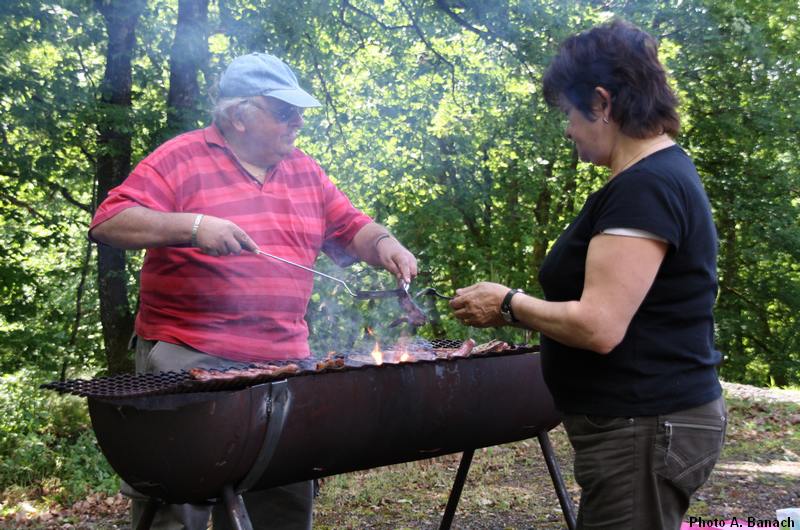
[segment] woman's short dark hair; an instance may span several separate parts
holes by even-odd
[[[618,19],[573,36],[566,39],[544,75],[543,82],[544,97],[549,105],[556,106],[563,104],[562,98],[579,110],[590,120],[597,119],[591,109],[597,100],[595,87],[603,87],[610,93],[612,100],[611,116],[620,127],[623,133],[636,138],[647,138],[663,132],[675,137],[680,129],[680,120],[676,110],[678,100],[668,84],[666,72],[658,59],[656,40],[647,33],[626,21]]]

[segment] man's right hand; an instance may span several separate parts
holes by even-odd
[[[196,235],[197,248],[200,248],[203,253],[213,256],[220,256],[232,254],[238,255],[244,250],[253,252],[259,248],[254,241],[236,224],[225,219],[204,215],[197,226]]]
[[[139,249],[172,246],[192,246],[192,232],[199,214],[187,212],[162,212],[139,206],[135,206],[124,210],[93,228],[90,234],[95,240],[118,248],[131,249]],[[217,256],[241,253],[242,250],[255,251],[258,247],[248,235],[236,224],[228,220],[208,215],[203,215],[196,227],[195,236],[196,246],[209,255]]]

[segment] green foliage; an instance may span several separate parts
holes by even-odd
[[[728,4],[628,2],[564,4],[511,2],[460,2],[454,14],[467,24],[455,24],[439,10],[422,2],[385,2],[379,11],[366,2],[339,14],[347,24],[297,22],[320,28],[294,62],[307,65],[304,71],[319,71],[318,63],[330,65],[315,80],[330,102],[325,114],[312,123],[307,149],[317,157],[357,204],[394,229],[418,255],[422,268],[419,285],[432,284],[446,291],[483,279],[538,291],[535,274],[547,248],[584,199],[605,177],[604,172],[577,163],[563,139],[560,117],[544,108],[537,93],[539,78],[558,39],[620,13],[661,37],[663,56],[683,101],[684,130],[680,140],[694,157],[707,188],[720,232],[720,298],[717,309],[718,344],[725,356],[721,374],[730,380],[782,386],[800,380],[798,243],[800,239],[799,180],[795,143],[799,125],[798,35],[778,21],[796,19],[794,2]],[[457,335],[464,331],[445,315],[441,329]],[[309,52],[316,64],[307,64]]]
[[[522,0],[439,2],[416,0],[267,2],[263,0],[232,0],[209,6],[210,59],[200,76],[204,94],[213,94],[215,79],[232,56],[263,49],[286,58],[325,106],[309,113],[301,147],[317,158],[354,203],[391,228],[420,259],[421,274],[412,290],[431,284],[445,293],[478,280],[492,280],[539,293],[536,272],[545,252],[586,196],[604,179],[604,172],[579,163],[563,135],[562,116],[545,108],[539,93],[540,77],[559,40],[618,13],[661,37],[663,56],[682,100],[683,143],[694,157],[709,192],[721,238],[718,342],[727,357],[721,371],[727,379],[782,385],[800,382],[800,304],[798,164],[795,144],[800,122],[797,56],[796,5],[787,0],[758,4],[745,0],[724,4],[709,2],[559,2]],[[84,3],[27,1],[1,7],[0,126],[0,331],[0,367],[7,372],[29,364],[55,371],[66,366],[103,365],[93,254],[87,258],[85,234],[94,200],[98,124],[109,118],[133,133],[134,162],[147,154],[167,136],[165,106],[177,8],[176,0],[150,0],[137,25],[133,77],[133,109],[121,113],[98,104],[107,37],[101,16]],[[322,283],[308,309],[317,352],[350,347],[362,338],[364,326],[389,322],[398,314],[337,297]],[[476,334],[455,323],[444,304],[437,304],[440,322],[420,331],[427,336]],[[319,267],[359,282],[387,282],[387,278],[364,279],[362,272],[340,271],[323,259]],[[139,256],[131,255],[130,304],[134,305]],[[488,331],[515,340],[526,340],[517,330]]]
[[[796,265],[800,256],[800,204],[797,199],[800,174],[795,145],[800,123],[800,88],[797,60],[800,42],[795,32],[786,29],[785,20],[796,20],[796,2],[773,2],[761,5],[743,2],[699,4],[695,10],[677,13],[673,20],[663,11],[658,14],[660,33],[668,35],[676,50],[671,65],[684,99],[684,143],[694,156],[712,202],[721,243],[719,264],[720,294],[717,306],[718,346],[726,355],[721,374],[728,379],[784,386],[800,379],[800,323],[797,319],[800,296],[800,276]]]
[[[91,490],[112,493],[118,490],[118,480],[100,452],[90,424],[84,399],[61,397],[52,392],[39,389],[38,385],[42,380],[42,375],[32,370],[22,370],[13,374],[4,375],[0,381],[0,493],[13,486],[39,492],[52,500],[69,503],[79,499]]]
[[[81,278],[86,247],[84,233],[93,196],[91,173],[93,141],[91,115],[98,62],[92,50],[102,37],[91,14],[80,4],[59,6],[34,1],[3,8],[0,29],[0,48],[3,58],[0,64],[0,106],[2,113],[0,136],[0,245],[2,283],[0,305],[0,370],[13,370],[22,365],[56,369],[64,360],[78,365],[101,349],[96,340],[97,320],[86,320],[76,323],[76,292]],[[97,299],[84,297],[82,310],[89,314]]]

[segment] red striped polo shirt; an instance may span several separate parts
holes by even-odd
[[[262,185],[253,179],[238,162],[215,125],[172,138],[141,161],[122,184],[112,190],[96,212],[89,230],[131,206],[142,206],[160,211],[201,213],[230,220],[242,228],[265,251],[312,268],[321,250],[343,265],[355,260],[342,252],[360,229],[373,220],[355,208],[312,158],[297,149],[273,168]],[[308,357],[308,326],[304,318],[313,285],[312,273],[248,252],[238,256],[211,257],[194,248],[163,247],[147,249],[141,273],[140,306],[136,321],[136,334],[145,339],[184,344],[206,353],[238,361],[253,361]]]

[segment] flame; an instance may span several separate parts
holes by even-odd
[[[400,355],[396,357],[398,363],[407,362],[412,360],[408,350],[408,340],[402,336],[398,343],[398,352],[396,352]]]
[[[377,340],[376,339],[375,346],[371,353],[371,355],[375,361],[377,365],[381,365],[383,362],[383,353]]]

